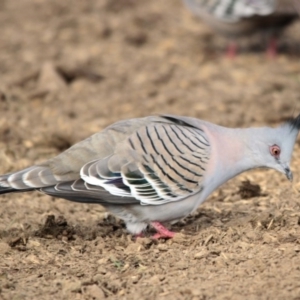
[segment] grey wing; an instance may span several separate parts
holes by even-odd
[[[24,190],[37,189],[51,195],[75,201],[109,204],[129,204],[136,203],[156,205],[182,199],[194,193],[201,191],[203,179],[210,154],[210,147],[208,139],[204,132],[196,125],[187,123],[193,120],[169,116],[163,117],[151,117],[115,123],[102,132],[82,141],[56,157],[40,165],[31,167],[15,173],[0,176],[0,193],[4,193]]]
[[[127,197],[137,199],[141,204],[148,205],[158,205],[183,199],[190,195],[198,192],[202,190],[202,184],[210,154],[210,147],[208,139],[203,130],[189,126],[183,126],[179,124],[162,123],[152,123],[137,130],[118,146],[115,153],[103,159],[93,161],[86,164],[81,170],[81,178],[91,186],[99,186],[103,188],[113,195],[126,198]]]
[[[66,181],[62,180],[61,176],[53,173],[49,167],[43,166],[33,166],[21,171],[0,176],[0,194],[3,193],[27,191],[36,189],[49,195],[59,197],[78,202],[106,204],[130,204],[137,203],[136,199],[132,197],[123,198],[112,194],[100,186],[93,186],[79,178],[79,179]],[[63,178],[65,179],[66,175],[64,174]],[[79,177],[79,171],[77,176]]]

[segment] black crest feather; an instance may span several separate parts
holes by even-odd
[[[300,130],[300,113],[297,117],[293,118],[293,117],[288,120],[287,119],[287,124],[288,124],[293,128],[291,129],[295,129]]]

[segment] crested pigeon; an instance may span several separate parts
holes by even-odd
[[[228,57],[234,57],[236,53],[236,38],[243,37],[259,32],[265,33],[269,40],[268,50],[268,54],[273,57],[276,53],[276,41],[283,28],[289,25],[299,17],[300,0],[207,0],[183,0],[188,8],[214,30],[227,37],[230,41],[227,51]]]
[[[292,180],[292,173],[289,166],[295,141],[300,127],[300,115],[275,128],[266,127],[252,128],[227,128],[195,118],[170,115],[161,115],[120,121],[109,126],[102,131],[74,145],[57,156],[44,162],[19,171],[0,176],[0,194],[36,190],[49,195],[77,202],[101,204],[110,212],[124,221],[129,232],[135,235],[141,235],[149,224],[157,231],[153,238],[173,237],[174,233],[164,227],[164,223],[173,223],[185,217],[197,209],[200,204],[216,189],[228,180],[245,171],[261,167],[272,168],[286,175],[287,179]]]

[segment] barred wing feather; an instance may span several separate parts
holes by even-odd
[[[201,129],[177,124],[167,123],[151,123],[138,129],[118,146],[115,153],[103,159],[96,160],[88,163],[81,169],[81,178],[87,183],[92,186],[100,186],[113,195],[124,197],[133,197],[145,205],[158,205],[183,199],[192,194],[202,190],[202,183],[204,174],[210,153],[210,146],[207,138],[205,134]]]

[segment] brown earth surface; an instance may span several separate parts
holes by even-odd
[[[226,126],[275,126],[300,110],[300,72],[299,49],[300,24],[296,23],[287,30],[281,41],[281,51],[276,60],[267,60],[263,51],[248,51],[246,46],[234,62],[225,59],[223,53],[225,41],[214,34],[184,8],[180,1],[94,0],[61,1],[57,0],[0,0],[0,173],[11,172],[42,161],[60,152],[76,142],[120,119],[163,113],[179,114],[201,118]],[[125,231],[124,224],[105,212],[101,206],[74,203],[37,193],[7,194],[0,197],[0,299],[246,299],[300,299],[300,148],[297,142],[293,156],[294,185],[287,181],[283,175],[271,170],[258,170],[245,173],[232,180],[213,193],[196,213],[171,228],[177,233],[174,239],[153,241],[148,237],[135,240]]]

